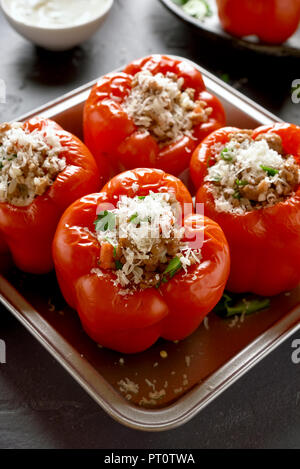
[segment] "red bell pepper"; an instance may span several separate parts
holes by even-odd
[[[222,295],[229,272],[229,258],[227,241],[221,229],[216,223],[201,215],[191,214],[185,219],[186,235],[204,234],[201,263],[189,267],[187,273],[180,271],[170,280],[156,288],[138,289],[126,294],[120,295],[121,286],[115,284],[116,274],[111,270],[101,269],[101,276],[92,269],[99,269],[99,260],[102,255],[100,245],[95,235],[95,220],[98,206],[108,203],[115,206],[121,194],[130,197],[149,195],[149,191],[173,193],[181,205],[185,203],[191,204],[192,200],[188,191],[180,180],[157,169],[136,169],[116,176],[98,193],[81,198],[67,209],[58,226],[53,245],[53,253],[57,276],[62,292],[68,304],[78,312],[84,329],[92,339],[104,346],[125,353],[134,353],[147,349],[160,337],[170,340],[183,339],[194,331],[219,300]],[[132,187],[137,183],[139,187],[138,191]]]
[[[226,145],[229,140],[229,134],[241,131],[236,128],[223,128],[213,133],[201,143],[194,153],[191,162],[191,175],[195,185],[198,189],[196,201],[204,203],[206,215],[216,221],[222,228],[227,238],[229,244],[231,257],[231,271],[227,286],[230,291],[237,292],[251,292],[261,295],[269,296],[293,289],[300,283],[300,186],[296,187],[295,193],[274,205],[246,212],[243,214],[220,211],[216,209],[213,195],[209,188],[212,183],[204,180],[208,172],[208,168],[215,163],[216,150],[219,144]],[[284,152],[294,156],[296,162],[300,165],[300,128],[291,124],[276,124],[272,126],[263,126],[256,129],[252,135],[253,139],[262,134],[278,134],[281,138]]]
[[[211,132],[225,125],[225,115],[223,107],[219,100],[206,90],[201,73],[189,63],[159,55],[154,55],[136,61],[128,65],[123,72],[108,75],[100,79],[93,89],[86,103],[84,113],[84,134],[85,142],[95,157],[102,172],[106,170],[107,178],[121,171],[138,167],[153,167],[161,169],[176,176],[188,167],[192,152],[200,141]],[[194,100],[201,100],[213,110],[205,123],[194,125],[193,138],[185,135],[174,142],[161,147],[153,136],[147,132],[139,130],[132,119],[122,107],[122,105],[130,92],[133,77],[142,70],[148,70],[154,75],[158,73],[166,74],[171,72],[184,79],[183,89],[192,88],[196,91]]]
[[[42,131],[49,127],[53,128],[61,143],[63,150],[58,157],[66,159],[66,167],[56,178],[53,183],[44,194],[36,197],[29,206],[17,206],[7,203],[0,203],[0,251],[9,250],[17,267],[26,272],[40,274],[49,272],[53,267],[51,248],[56,227],[63,212],[72,202],[85,194],[98,190],[101,186],[101,180],[97,166],[93,157],[87,147],[76,137],[63,129],[53,121],[46,119],[34,118],[24,123],[23,127],[25,131],[31,132],[36,129]]]
[[[285,42],[297,30],[300,19],[300,0],[217,0],[219,16],[222,25],[225,30],[231,34],[240,37],[251,35],[257,35],[261,41],[272,44],[279,44]]]

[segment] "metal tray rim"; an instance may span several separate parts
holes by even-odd
[[[59,334],[55,331],[40,317],[39,321],[43,326],[43,333],[37,329],[36,324],[39,314],[0,274],[0,288],[4,294],[0,294],[0,301],[46,349],[63,367],[110,416],[119,422],[131,428],[146,431],[164,431],[173,429],[189,421],[201,410],[277,347],[285,340],[300,329],[300,306],[296,307],[268,330],[259,336],[207,379],[207,380],[188,392],[189,398],[193,400],[193,404],[186,406],[185,401],[186,394],[177,401],[164,409],[151,410],[141,409],[134,406],[129,406],[121,396],[98,374],[98,383],[90,383],[88,379],[89,373],[93,368],[74,348],[64,342],[64,350],[68,349],[68,355],[61,353],[59,345],[63,340]],[[15,301],[6,299],[13,296]],[[52,339],[47,338],[47,331]]]
[[[173,429],[187,422],[208,404],[286,339],[300,328],[300,306],[295,308],[257,338],[209,377],[205,382],[196,386],[174,403],[163,409],[149,410],[131,406],[98,374],[97,383],[91,383],[88,378],[90,371],[94,368],[72,347],[64,341],[64,349],[68,349],[68,355],[61,352],[59,345],[65,340],[47,324],[31,306],[4,277],[0,275],[0,301],[71,375],[104,410],[117,421],[131,428],[146,431],[160,431]],[[206,84],[215,92],[229,97],[246,112],[250,110],[252,115],[265,124],[281,121],[277,117],[269,112],[198,65],[190,61],[203,74]],[[48,103],[18,118],[18,120],[24,120],[38,114],[43,114],[62,106],[66,109],[74,103],[78,104],[83,102],[89,90],[98,81],[96,79],[55,100]],[[188,394],[192,402],[187,405],[184,398]],[[37,327],[38,322],[43,325],[43,332]],[[178,56],[171,56],[183,60],[189,60]],[[223,378],[226,371],[226,379]]]
[[[276,122],[284,122],[280,118],[240,92],[201,66],[189,59],[176,55],[168,54],[169,57],[179,60],[183,60],[190,63],[202,73],[206,86],[214,91],[213,92],[221,94],[225,97],[233,97],[236,104],[238,103],[243,106],[244,111],[251,109],[252,115],[273,123]],[[64,104],[66,107],[69,100],[78,104],[84,101],[87,94],[101,77],[99,77],[75,89],[28,112],[16,118],[19,121],[23,121],[32,117],[46,112],[51,109],[52,111],[57,107]],[[101,76],[111,73],[120,72],[123,67],[121,67],[106,73]],[[154,53],[152,55],[163,55],[165,54]]]

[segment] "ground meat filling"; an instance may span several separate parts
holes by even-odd
[[[100,255],[99,266],[101,270],[110,269],[116,272],[116,283],[124,287],[139,288],[143,289],[155,286],[158,287],[169,280],[181,269],[187,270],[188,266],[201,261],[201,250],[192,250],[182,239],[185,231],[181,223],[181,207],[173,195],[168,193],[151,193],[147,196],[130,198],[122,196],[115,210],[101,212],[96,219],[95,224],[97,237],[100,244]]]
[[[259,135],[254,141],[252,137],[254,131],[247,130],[231,134],[228,143],[217,148],[217,155],[215,164],[208,169],[208,174],[205,179],[210,183],[210,189],[213,193],[216,209],[220,211],[242,213],[253,210],[272,206],[292,195],[300,181],[300,169],[293,156],[286,154],[283,150],[281,137],[273,133]]]
[[[212,108],[208,108],[206,102],[199,100],[195,102],[195,90],[191,88],[183,90],[184,78],[178,78],[174,73],[169,73],[165,76],[160,73],[153,75],[147,70],[143,70],[135,75],[132,82],[132,90],[123,105],[124,109],[140,129],[148,132],[163,146],[172,142],[185,135],[192,136],[192,130],[194,126],[207,121],[209,116],[212,112]]]
[[[24,131],[22,123],[15,123],[13,124],[2,124],[0,127],[0,203],[9,203],[16,206],[27,206],[38,196],[43,194],[53,182],[57,176],[66,166],[66,159],[58,157],[63,150],[58,137],[51,128],[41,131],[35,130],[31,132]]]

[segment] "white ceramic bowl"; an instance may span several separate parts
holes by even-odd
[[[0,0],[0,6],[6,18],[13,28],[21,35],[35,44],[46,49],[56,51],[68,50],[90,38],[99,28],[108,14],[113,4],[114,0],[109,0],[106,9],[102,11],[99,15],[94,17],[90,21],[74,26],[43,27],[25,23],[18,20],[12,16],[6,4],[5,0]]]

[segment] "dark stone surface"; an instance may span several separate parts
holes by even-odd
[[[4,308],[0,307],[0,339],[5,340],[7,348],[7,363],[0,365],[0,448],[197,448],[281,448],[300,448],[300,365],[294,365],[291,360],[291,338],[205,409],[189,423],[175,430],[163,433],[144,433],[128,429],[115,422],[101,410],[73,380]],[[11,119],[40,105],[135,58],[151,53],[172,53],[190,58],[218,75],[228,74],[231,84],[286,120],[300,124],[300,105],[291,103],[291,81],[300,76],[298,59],[264,57],[226,48],[221,43],[205,40],[174,17],[155,0],[116,0],[114,8],[106,23],[91,41],[67,53],[54,54],[36,48],[17,35],[0,15],[0,78],[5,80],[7,87],[7,104],[0,104],[0,121]],[[294,338],[300,338],[299,332]]]

